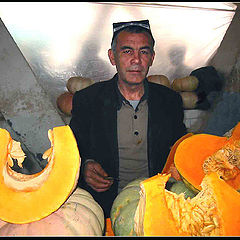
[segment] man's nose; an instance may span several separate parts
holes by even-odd
[[[139,52],[134,52],[132,60],[133,63],[140,63],[141,62],[141,58]]]

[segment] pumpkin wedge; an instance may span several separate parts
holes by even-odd
[[[240,164],[240,123],[238,123],[233,130],[230,137],[224,137],[208,134],[196,134],[187,138],[180,142],[176,150],[174,157],[174,164],[177,169],[183,180],[190,188],[196,192],[201,191],[201,182],[205,174],[209,172],[216,172],[229,184],[236,189],[240,189],[240,172],[239,168]]]
[[[27,223],[39,220],[49,215],[60,207],[66,200],[74,190],[79,176],[80,160],[79,152],[75,138],[69,126],[64,126],[56,127],[48,131],[48,136],[52,146],[43,154],[43,158],[47,159],[48,163],[44,169],[40,172],[32,175],[27,175],[16,172],[10,167],[13,166],[13,159],[16,159],[19,166],[21,167],[25,157],[25,155],[21,148],[20,143],[13,140],[8,131],[4,129],[0,129],[0,190],[1,194],[0,203],[0,219],[7,222],[20,224]]]
[[[139,203],[134,217],[135,225],[135,230],[138,236],[240,236],[240,193],[227,184],[216,172],[212,172],[205,175],[201,184],[202,189],[195,197],[184,199],[183,193],[178,195],[165,189],[166,182],[167,182],[171,174],[158,174],[140,183],[141,190]]]
[[[173,165],[174,167],[174,158],[176,150],[180,143],[185,139],[193,135],[193,133],[188,133],[186,134],[177,140],[171,148],[171,149],[166,162],[164,167],[162,171],[162,175],[163,173],[167,173],[167,175],[170,171],[170,169]]]

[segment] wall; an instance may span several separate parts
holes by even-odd
[[[212,7],[208,8],[206,3],[191,3],[195,5],[202,4],[200,8],[195,7],[191,8],[185,7],[172,6],[159,3],[148,4],[144,3],[99,3],[77,3],[13,3],[0,3],[0,14],[11,35],[29,64],[38,82],[51,100],[52,104],[56,107],[56,99],[62,92],[66,91],[66,82],[69,77],[78,75],[92,78],[95,82],[109,79],[115,72],[115,68],[110,65],[107,55],[107,51],[110,46],[112,31],[112,22],[145,19],[149,19],[156,42],[156,57],[153,65],[150,70],[149,74],[165,74],[171,81],[175,78],[188,75],[192,70],[206,65],[210,56],[214,55],[232,19],[233,11],[227,11],[215,8],[215,3],[209,3]],[[200,131],[202,120],[209,112],[198,110],[185,110],[185,122],[190,131]],[[58,111],[65,122],[69,123],[69,118],[63,115]],[[220,69],[226,65],[221,65],[216,62],[212,64]],[[223,59],[217,51],[217,59]],[[230,69],[235,60],[228,63]],[[228,51],[221,48],[220,53]],[[41,17],[44,10],[44,19]],[[220,8],[225,8],[222,4]]]
[[[216,99],[215,98],[212,106],[208,111],[202,112],[201,111],[189,113],[186,112],[186,122],[191,121],[196,125],[192,126],[194,131],[201,132],[218,135],[222,135],[229,130],[235,126],[240,120],[240,51],[240,30],[240,9],[237,7],[236,12],[230,25],[216,53],[213,58],[209,60],[208,65],[214,66],[219,73],[221,73],[225,80],[223,89]],[[190,118],[196,114],[197,118],[192,119]]]

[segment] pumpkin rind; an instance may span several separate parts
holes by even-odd
[[[139,198],[138,199],[131,201],[124,207],[121,209],[121,213],[116,217],[114,224],[114,232],[115,236],[136,236],[136,234],[134,230],[134,217],[137,206],[138,206]]]
[[[36,221],[49,215],[60,207],[66,200],[75,188],[79,174],[80,164],[80,158],[75,138],[69,126],[61,126],[49,130],[49,136],[52,136],[52,143],[48,165],[40,172],[29,176],[29,179],[25,179],[26,175],[18,173],[14,176],[10,176],[5,169],[10,169],[7,162],[8,161],[9,149],[8,151],[9,144],[12,140],[10,134],[4,129],[0,129],[0,143],[1,147],[0,154],[0,190],[1,194],[0,203],[0,219],[8,222],[21,224]],[[16,183],[15,185],[8,184],[8,178]],[[18,185],[23,187],[18,190]]]
[[[135,202],[138,202],[140,197],[139,193],[140,189],[140,182],[146,179],[146,177],[142,177],[132,181],[125,186],[119,194],[118,194],[113,203],[110,214],[111,224],[113,231],[116,236],[135,236],[136,234],[134,231],[134,224],[133,219],[132,217],[135,212],[137,205]]]
[[[102,209],[99,204],[95,201],[91,194],[85,190],[80,188],[77,188],[75,192],[70,197],[67,201],[69,202],[67,203],[75,203],[83,205],[91,209],[92,211],[96,216],[98,220],[101,227],[102,232],[103,232],[105,225],[104,214]]]
[[[136,179],[127,184],[122,190],[121,192],[129,187],[138,187],[136,188],[140,187],[140,183],[148,178],[146,177],[142,177],[137,179]]]
[[[134,187],[130,187],[126,188],[123,192],[122,190],[115,199],[112,206],[110,214],[111,218],[112,226],[114,233],[116,236],[115,223],[116,219],[120,216],[121,218],[121,213],[124,208],[128,206],[128,204],[132,202],[132,201],[139,200],[140,196],[139,195],[140,188],[139,185]],[[129,224],[129,219],[123,219],[125,220],[125,224]]]
[[[184,182],[182,181],[177,181],[170,187],[169,191],[173,192],[177,194],[184,193],[185,200],[186,199],[189,197],[192,198],[195,196],[196,196],[196,192],[188,188]]]

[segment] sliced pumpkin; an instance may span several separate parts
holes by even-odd
[[[211,172],[213,173],[206,174],[201,184],[202,190],[193,198],[184,199],[183,193],[178,195],[165,189],[165,185],[171,174],[158,174],[144,181],[140,184],[141,190],[139,203],[135,215],[135,230],[138,236],[240,236],[240,194],[222,179],[219,176],[216,172]]]
[[[201,182],[205,174],[209,172],[217,172],[229,184],[236,189],[240,189],[240,172],[239,168],[240,164],[240,123],[238,123],[235,128],[234,128],[230,137],[222,137],[214,135],[208,134],[196,134],[188,138],[183,140],[178,146],[175,153],[174,158],[174,163],[184,182],[192,189],[197,192],[201,190]]]
[[[158,174],[144,181],[140,185],[141,190],[140,193],[140,198],[139,203],[137,207],[134,219],[135,224],[134,229],[138,237],[139,236],[180,236],[176,228],[174,219],[173,219],[171,211],[169,211],[165,195],[165,185],[171,175],[162,174]]]
[[[186,134],[177,140],[171,148],[171,149],[166,162],[164,167],[162,171],[162,175],[164,173],[169,173],[172,166],[176,166],[174,164],[174,158],[176,150],[180,143],[185,139],[193,135],[193,133],[188,133]]]
[[[43,158],[47,159],[48,163],[44,169],[40,172],[32,175],[27,175],[16,172],[10,167],[13,166],[13,159],[16,159],[19,166],[21,167],[25,157],[25,155],[21,148],[20,143],[13,140],[8,131],[4,129],[0,129],[0,144],[1,148],[0,153],[0,190],[1,194],[0,203],[0,219],[7,222],[23,224],[39,220],[49,215],[60,207],[66,200],[76,187],[81,162],[77,145],[75,138],[69,126],[64,126],[56,127],[48,131],[48,136],[52,146],[43,154]]]

